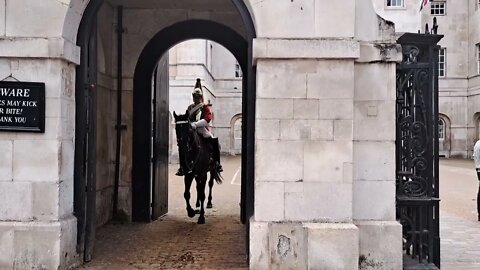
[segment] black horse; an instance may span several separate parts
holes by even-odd
[[[216,170],[214,162],[211,156],[211,145],[208,138],[204,138],[197,133],[192,127],[187,114],[181,115],[177,115],[174,111],[175,127],[180,160],[180,164],[184,169],[185,174],[184,181],[185,186],[184,197],[187,205],[186,209],[189,217],[193,218],[197,212],[190,206],[190,189],[194,178],[196,180],[197,200],[196,206],[200,207],[198,224],[204,224],[205,220],[204,213],[205,189],[207,178],[207,173],[210,172],[209,189],[207,208],[212,208],[212,190],[214,179],[219,185],[223,182],[220,173]]]

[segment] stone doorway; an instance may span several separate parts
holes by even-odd
[[[140,1],[113,1],[91,1],[83,18],[78,35],[78,44],[82,49],[82,63],[77,70],[77,115],[85,117],[76,123],[75,212],[78,221],[77,251],[89,262],[92,258],[97,226],[113,219],[138,222],[152,222],[168,210],[156,211],[157,203],[165,194],[156,193],[158,186],[165,182],[166,178],[152,177],[157,144],[156,135],[152,136],[152,118],[160,113],[168,117],[168,103],[156,113],[152,106],[152,77],[162,56],[173,46],[185,40],[199,38],[212,40],[226,47],[236,58],[243,71],[243,114],[245,118],[242,143],[241,221],[246,224],[253,211],[253,166],[255,99],[255,85],[250,50],[254,33],[251,20],[245,25],[243,16],[248,13],[240,0],[226,5],[216,1],[200,6],[209,10],[211,19],[185,19],[184,15],[191,17],[193,13],[187,2],[172,6],[166,1],[154,4]],[[108,150],[100,150],[99,145],[116,143],[114,137],[120,138],[120,145],[109,149],[117,149],[115,161],[110,160]],[[222,16],[216,17],[215,8],[221,13],[237,13],[233,21],[222,21]],[[105,111],[109,109],[117,109],[117,117],[105,117]],[[168,156],[168,147],[159,147],[161,156]],[[174,12],[180,12],[171,18],[153,19]],[[123,98],[118,103],[118,93],[123,93]],[[115,126],[115,130],[105,131],[108,126]],[[168,159],[159,165],[166,166]],[[168,134],[163,141],[168,140]]]

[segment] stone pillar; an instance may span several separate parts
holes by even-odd
[[[46,117],[45,134],[8,132],[0,132],[0,196],[3,200],[0,204],[0,269],[52,269],[65,268],[76,259],[76,219],[73,215],[73,181],[75,104],[74,100],[75,64],[78,60],[78,51],[75,45],[62,39],[34,38],[13,38],[0,41],[0,50],[4,58],[0,58],[0,77],[4,78],[10,74],[19,81],[34,82],[46,82]]]
[[[318,0],[312,6],[298,2],[300,10],[315,10],[313,17],[298,15],[296,9],[290,9],[288,24],[266,32],[259,28],[259,33],[268,36],[255,39],[253,45],[254,61],[257,67],[256,141],[255,168],[255,213],[251,220],[250,233],[250,269],[402,269],[401,227],[395,220],[395,64],[398,59],[399,51],[395,43],[393,25],[376,16],[370,0],[338,2]],[[266,18],[259,18],[257,9],[257,22],[264,22]],[[268,8],[268,4],[263,4],[256,9]],[[288,31],[296,25],[296,31]]]
[[[373,56],[369,56],[368,62],[364,62],[370,45],[363,44],[364,58],[358,60],[355,64],[354,134],[353,152],[354,156],[353,185],[353,212],[354,224],[359,228],[360,246],[360,254],[359,261],[361,269],[401,269],[402,265],[401,252],[402,248],[401,237],[402,227],[395,219],[395,121],[396,63],[392,61],[380,63],[373,63]],[[389,53],[396,54],[396,47],[391,47]]]
[[[266,269],[354,269],[358,268],[359,246],[358,228],[352,223],[353,157],[354,81],[354,59],[359,57],[359,43],[349,40],[270,40],[257,39],[254,43],[254,53],[257,60],[257,93],[255,215],[252,220],[251,233],[251,269]],[[286,48],[296,48],[289,52]]]

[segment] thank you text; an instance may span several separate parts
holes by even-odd
[[[14,82],[8,82],[0,81],[0,131],[16,131],[39,132],[44,132],[45,118],[45,83]]]

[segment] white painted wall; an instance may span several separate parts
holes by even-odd
[[[480,106],[478,95],[480,87],[480,81],[476,62],[475,45],[480,43],[480,13],[475,0],[467,0],[465,1],[446,1],[446,16],[437,16],[439,28],[438,33],[445,35],[438,45],[446,49],[446,76],[439,79],[439,112],[451,119],[449,142],[451,148],[444,154],[454,157],[471,157],[473,146],[479,135],[475,130],[477,125],[474,116]],[[411,32],[424,31],[426,22],[431,29],[433,22],[433,17],[430,13],[430,3],[419,13],[420,1],[405,1],[405,8],[395,9],[387,9],[385,0],[373,0],[375,8],[379,15],[395,23],[396,32]]]
[[[427,11],[420,12],[420,1],[404,0],[404,7],[387,7],[387,0],[372,0],[375,10],[381,17],[387,20],[395,23],[395,31],[399,34],[407,32],[413,32],[415,33],[419,30],[424,28],[421,25],[421,14]]]

